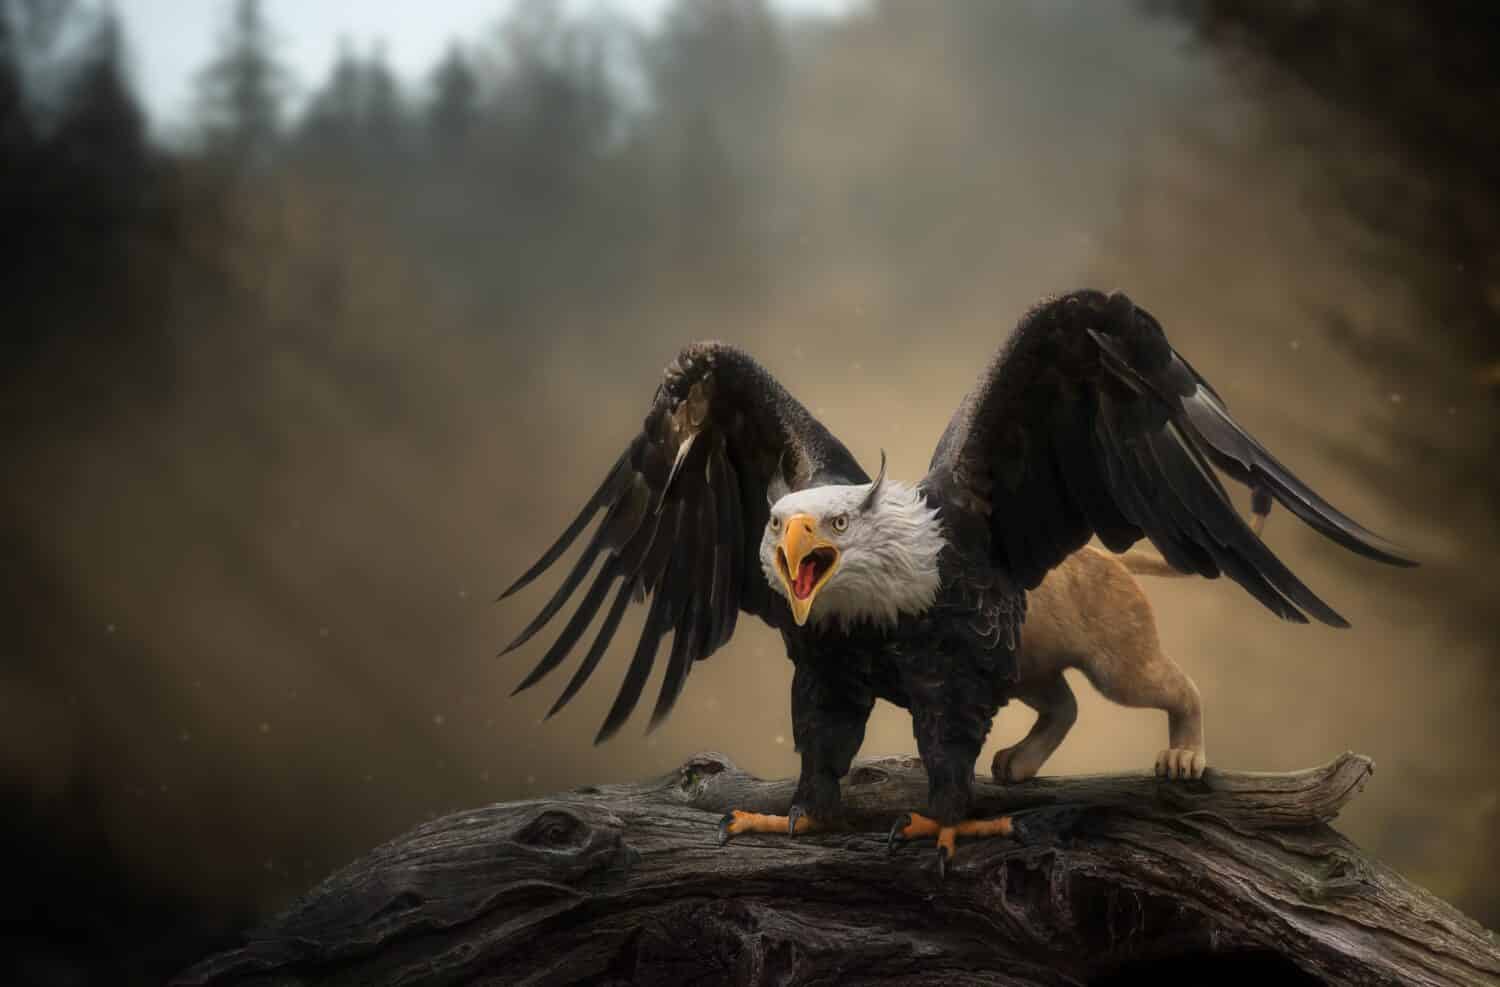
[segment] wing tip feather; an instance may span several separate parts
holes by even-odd
[[[536,578],[540,574],[540,570],[535,574],[528,572],[519,577],[507,588],[498,595],[493,602],[498,603],[507,599],[513,595]]]

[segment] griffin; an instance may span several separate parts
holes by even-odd
[[[1297,478],[1231,417],[1221,397],[1170,344],[1157,320],[1124,295],[1084,290],[1045,300],[1026,313],[961,403],[939,440],[925,476],[913,484],[887,478],[885,456],[873,481],[839,440],[747,353],[721,342],[689,344],[666,369],[642,426],[573,522],[501,598],[529,584],[557,561],[603,511],[603,516],[561,586],[505,651],[523,646],[556,616],[598,564],[591,583],[557,639],[515,691],[531,687],[566,660],[600,610],[605,614],[582,661],[548,715],[564,707],[596,670],[632,600],[649,604],[634,654],[595,743],[611,737],[635,710],[667,634],[672,640],[650,725],[661,723],[680,696],[691,668],[730,641],[742,612],[777,628],[794,667],[790,709],[801,774],[786,816],[731,811],[720,824],[720,842],[745,832],[803,833],[842,825],[839,780],[849,771],[877,697],[909,710],[929,784],[928,805],[895,821],[891,842],[934,836],[944,872],[960,837],[1011,836],[1012,818],[971,819],[974,766],[998,710],[1018,693],[1020,644],[1029,591],[1093,537],[1117,554],[1146,539],[1174,571],[1214,578],[1225,574],[1283,620],[1348,625],[1272,553],[1235,509],[1219,475],[1273,497],[1306,524],[1348,550],[1389,565],[1411,565],[1398,548],[1345,516]]]

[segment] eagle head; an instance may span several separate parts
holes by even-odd
[[[787,599],[797,625],[832,617],[846,627],[861,620],[894,625],[902,613],[922,613],[934,603],[939,587],[938,556],[945,542],[935,508],[930,507],[920,491],[906,484],[885,480],[883,464],[880,475],[870,484],[816,486],[788,493],[772,503],[759,554],[767,581]]]

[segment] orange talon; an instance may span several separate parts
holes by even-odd
[[[1011,816],[1003,816],[991,819],[967,820],[954,826],[942,826],[937,820],[915,813],[897,819],[888,836],[888,847],[893,853],[899,840],[909,840],[931,836],[935,837],[938,851],[939,875],[944,875],[956,849],[957,837],[987,838],[992,837],[1013,837],[1014,829]]]
[[[721,819],[718,829],[718,842],[722,845],[734,836],[746,833],[767,833],[788,834],[793,828],[788,816],[753,813],[740,810],[733,810]],[[799,815],[796,820],[794,832],[799,835],[816,830],[816,823],[807,815]]]
[[[940,827],[937,821],[928,817],[913,813],[907,816],[905,825],[898,828],[901,838],[908,840],[935,836],[939,834]]]
[[[992,819],[978,820],[968,820],[961,823],[955,828],[958,836],[983,838],[988,837],[1011,837],[1014,833],[1011,816],[1001,816]]]

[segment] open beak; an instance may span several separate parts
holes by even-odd
[[[796,514],[786,520],[776,558],[776,568],[785,588],[795,621],[800,626],[805,624],[817,594],[839,565],[839,552],[830,542],[818,536],[818,522],[808,514]]]

